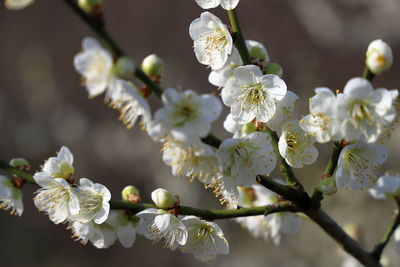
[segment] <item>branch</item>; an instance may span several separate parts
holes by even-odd
[[[382,254],[384,249],[390,240],[391,237],[396,229],[400,224],[400,213],[397,209],[395,217],[391,224],[386,231],[378,244],[376,245],[371,253],[377,260],[380,260]]]
[[[237,48],[242,60],[244,65],[248,65],[252,64],[251,61],[250,55],[247,48],[241,29],[239,21],[237,14],[236,9],[232,9],[234,10],[228,10],[228,14],[233,33],[233,40],[236,47]]]
[[[342,246],[345,251],[352,255],[362,263],[366,266],[371,267],[382,267],[378,260],[359,245],[359,243],[352,238],[328,215],[321,209],[316,210],[310,209],[303,212],[312,220],[319,225],[322,229]]]
[[[185,206],[178,206],[178,215],[193,215],[208,220],[224,219],[260,215],[267,215],[279,212],[295,212],[296,208],[289,202],[281,202],[283,203],[258,207],[233,209],[229,210],[227,209],[209,210],[196,208]],[[145,209],[152,208],[157,208],[156,205],[147,203],[135,203],[135,204],[123,201],[110,201],[110,208],[118,210],[128,210],[134,213],[137,213]],[[3,169],[31,184],[36,184],[32,175],[11,166],[6,162],[0,159],[0,169]]]
[[[185,206],[178,206],[178,215],[193,215],[209,221],[221,219],[228,219],[232,218],[252,216],[263,215],[267,215],[279,212],[295,212],[296,210],[294,206],[290,203],[285,202],[287,203],[283,203],[251,208],[227,209],[208,210],[196,208]],[[128,210],[136,213],[148,208],[158,208],[153,204],[140,203],[134,204],[130,203],[121,201],[110,201],[111,209],[124,210]]]

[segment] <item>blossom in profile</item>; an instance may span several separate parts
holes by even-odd
[[[49,176],[55,178],[60,178],[67,179],[71,178],[74,172],[73,161],[73,155],[67,146],[62,146],[60,150],[57,154],[57,157],[51,157],[47,160],[45,162],[42,168],[41,172],[35,173],[38,175],[42,175]]]
[[[210,66],[213,69],[218,69],[223,67],[232,51],[233,47],[233,40],[227,27],[220,19],[210,12],[203,12],[200,17],[194,20],[190,25],[189,32],[190,36],[194,42],[194,50],[197,60],[202,64]]]
[[[318,156],[318,151],[314,145],[315,140],[312,136],[308,135],[301,129],[299,125],[299,121],[295,120],[296,121],[291,121],[284,124],[281,129],[282,133],[278,143],[279,152],[289,165],[295,168],[301,168],[305,165],[309,165],[315,162]]]
[[[106,49],[101,46],[99,42],[95,39],[90,37],[85,37],[82,42],[82,52],[78,53],[74,58],[74,66],[76,70],[82,75],[84,84],[91,98],[101,94],[106,91],[108,87],[113,87],[115,80],[113,73],[113,58],[110,52]],[[112,88],[109,89],[112,91]]]
[[[74,239],[78,240],[85,245],[89,241],[97,248],[101,249],[105,249],[109,247],[114,244],[117,239],[117,236],[113,225],[108,223],[107,221],[101,224],[97,224],[92,221],[85,222],[73,221],[69,227],[72,231]]]
[[[361,141],[354,144],[347,145],[341,152],[339,158],[335,176],[337,187],[340,188],[347,185],[355,190],[362,190],[371,187],[378,177],[376,176],[375,171],[386,161],[388,154],[387,149],[383,146],[375,144],[371,144]]]
[[[174,215],[162,210],[152,208],[141,211],[135,215],[140,218],[140,222],[138,228],[138,233],[145,236],[148,239],[158,242],[163,239],[165,243],[165,247],[175,250],[179,245],[185,245],[187,241],[188,235],[187,229],[183,223]]]
[[[162,100],[164,107],[156,111],[154,116],[154,120],[150,122],[146,125],[147,131],[154,140],[163,141],[169,137],[182,142],[193,142],[208,135],[211,128],[211,123],[215,121],[219,116],[222,110],[222,106],[218,98],[210,94],[198,95],[194,90],[188,90],[181,92],[170,88],[165,90],[162,96]]]
[[[5,210],[9,210],[11,214],[21,216],[23,212],[23,205],[22,198],[23,196],[22,191],[14,186],[10,179],[4,176],[0,175],[0,208],[4,209]]]
[[[239,0],[195,0],[196,2],[201,8],[206,9],[214,8],[219,6],[220,4],[221,6],[221,7],[227,10],[231,10],[235,8],[236,8],[237,4],[238,6]]]
[[[34,3],[34,0],[5,0],[5,7],[10,10],[20,10]]]
[[[192,253],[195,258],[201,261],[208,261],[214,259],[219,255],[227,255],[229,252],[229,245],[220,227],[215,223],[206,221],[199,218],[195,216],[186,216],[180,221],[187,227],[188,234],[187,243],[183,246],[178,247],[182,252],[187,253]]]
[[[267,122],[275,115],[277,103],[283,99],[287,91],[286,83],[278,76],[272,74],[264,75],[258,66],[252,65],[236,67],[233,72],[233,77],[229,79],[221,93],[222,99],[225,105],[229,107],[234,119],[243,124],[253,121],[254,119],[263,122]]]
[[[380,177],[379,178],[376,182],[373,187],[368,190],[368,191],[373,198],[378,199],[385,199],[391,197],[395,197],[400,196],[400,177],[397,175],[393,175],[388,173]]]

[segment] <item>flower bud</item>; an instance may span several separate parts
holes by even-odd
[[[151,193],[151,197],[153,201],[156,205],[157,207],[162,209],[173,208],[176,204],[175,198],[173,195],[173,194],[166,190],[161,188],[159,188],[157,189]]]
[[[24,158],[14,158],[10,160],[9,164],[14,167],[17,168],[21,168],[25,169],[26,168],[30,168],[30,165],[28,161]]]
[[[253,206],[253,203],[256,199],[255,192],[253,188],[251,187],[238,187],[239,195],[239,205],[243,207],[249,207]]]
[[[5,0],[5,7],[10,10],[20,10],[30,5],[35,1],[33,0]]]
[[[260,61],[269,61],[270,59],[267,51],[264,45],[256,41],[250,40],[246,40],[246,45],[249,52],[250,57],[255,60]]]
[[[80,8],[86,12],[90,13],[103,4],[103,0],[78,0],[78,4]]]
[[[127,186],[122,190],[122,198],[125,202],[126,201],[133,203],[136,203],[140,201],[140,195],[139,190],[135,187],[131,185]]]
[[[383,41],[379,39],[374,41],[369,44],[366,55],[366,64],[369,69],[373,74],[377,75],[390,68],[392,64],[393,60],[393,56],[392,51],[389,45]]]
[[[324,179],[320,182],[320,183],[319,187],[321,191],[324,195],[332,195],[336,193],[337,191],[337,189],[335,179],[331,178],[333,177],[329,177]]]
[[[154,54],[148,56],[142,61],[142,65],[141,66],[143,71],[149,76],[159,76],[162,74],[164,66],[164,63],[162,59],[156,55]]]
[[[257,126],[255,122],[250,122],[246,124],[242,127],[242,132],[245,134],[249,134],[253,132],[257,131]]]
[[[263,70],[265,74],[274,74],[280,77],[282,77],[283,73],[283,69],[282,68],[279,64],[275,63],[270,63],[265,66]]]
[[[117,75],[124,78],[128,78],[133,76],[134,74],[135,69],[135,65],[133,61],[128,57],[127,57],[123,56],[125,57],[120,57],[117,61],[115,65],[115,71],[116,75]]]

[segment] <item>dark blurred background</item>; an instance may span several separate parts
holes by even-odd
[[[163,187],[180,195],[183,204],[217,209],[218,203],[210,192],[197,183],[173,177],[168,166],[162,163],[160,144],[154,143],[137,127],[129,131],[117,119],[118,114],[104,105],[101,96],[89,101],[85,90],[79,86],[80,78],[72,66],[73,56],[79,51],[82,37],[94,36],[87,26],[61,1],[38,0],[35,4],[24,10],[15,12],[0,8],[0,92],[1,158],[6,160],[20,155],[29,159],[35,169],[63,145],[67,145],[75,155],[76,177],[87,177],[104,184],[111,190],[114,199],[118,199],[122,187],[130,183],[140,188],[144,201],[150,201],[149,193],[157,187]],[[289,88],[301,97],[297,109],[297,116],[308,114],[308,98],[312,97],[314,88],[320,85],[341,90],[348,79],[362,74],[366,48],[371,40],[382,38],[392,46],[394,57],[392,69],[374,80],[375,87],[397,88],[399,84],[400,2],[396,0],[242,0],[237,9],[246,39],[254,39],[266,45],[272,60],[281,64],[284,69],[284,78]],[[24,189],[25,209],[23,217],[13,217],[4,212],[0,212],[0,266],[256,266],[338,266],[342,259],[336,244],[316,226],[305,219],[298,234],[284,239],[283,244],[279,247],[252,237],[235,222],[220,222],[230,243],[231,253],[205,265],[197,261],[190,255],[170,251],[139,237],[132,249],[123,249],[118,243],[106,250],[95,249],[90,243],[84,246],[70,238],[70,232],[62,225],[55,226],[32,205],[32,188],[27,185]],[[140,1],[105,1],[106,18],[110,33],[138,64],[147,54],[155,53],[164,59],[166,68],[162,86],[197,90],[204,93],[216,92],[207,80],[209,70],[196,61],[188,31],[189,23],[203,12],[193,0],[162,0]],[[325,199],[323,205],[341,225],[353,224],[363,228],[365,246],[371,248],[380,237],[388,225],[394,205],[387,201],[374,201],[366,193],[342,190],[334,196]],[[310,192],[317,182],[331,150],[329,145],[319,146],[321,156],[315,164],[296,171]],[[391,157],[382,169],[396,169],[399,156],[399,134],[394,134],[388,145]],[[386,252],[392,266],[400,266],[399,258],[392,243]],[[228,137],[220,123],[215,123],[214,130],[220,137]],[[228,23],[226,14],[220,9],[210,10]]]

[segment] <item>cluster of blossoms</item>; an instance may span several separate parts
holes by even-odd
[[[82,50],[74,58],[74,67],[80,75],[90,98],[105,94],[105,103],[120,112],[120,120],[130,129],[139,119],[143,130],[155,141],[163,144],[163,160],[172,170],[172,175],[198,181],[214,189],[217,196],[231,209],[279,205],[284,199],[255,182],[260,175],[269,180],[278,162],[296,168],[314,164],[319,154],[315,143],[335,142],[341,149],[335,174],[329,174],[319,187],[327,196],[346,186],[356,190],[369,189],[370,195],[380,199],[388,197],[400,198],[400,177],[385,175],[378,179],[376,171],[387,159],[388,151],[382,144],[385,134],[392,129],[396,119],[398,90],[375,89],[367,79],[358,77],[349,79],[342,92],[323,87],[315,89],[315,95],[310,99],[309,114],[298,120],[293,116],[295,104],[299,97],[287,88],[281,67],[272,61],[264,44],[251,40],[244,41],[243,48],[250,58],[246,60],[238,49],[228,26],[211,12],[204,12],[190,24],[189,34],[193,41],[195,55],[200,64],[210,67],[209,82],[220,89],[221,101],[215,94],[199,94],[192,90],[180,90],[169,88],[159,92],[163,106],[152,114],[148,100],[151,89],[147,87],[140,88],[129,80],[143,71],[156,86],[160,83],[163,66],[161,59],[154,55],[145,58],[140,69],[127,57],[116,58],[95,39],[88,37],[82,41]],[[157,189],[150,195],[156,206],[134,214],[128,210],[110,210],[111,194],[105,186],[83,177],[75,184],[72,152],[66,147],[62,147],[58,155],[47,160],[40,171],[34,174],[33,179],[40,187],[34,199],[36,207],[47,214],[55,224],[68,223],[76,239],[85,244],[89,241],[97,248],[108,248],[118,239],[124,247],[132,247],[138,234],[156,242],[163,240],[166,248],[192,254],[203,262],[229,253],[229,245],[219,225],[194,216],[179,216],[179,200],[165,189]],[[255,236],[270,240],[277,246],[284,235],[294,234],[299,228],[301,218],[290,212],[281,212],[275,214],[252,216],[235,220]],[[393,59],[390,47],[380,40],[376,40],[367,48],[366,63],[369,71],[376,76],[391,67]],[[21,216],[23,210],[22,195],[18,183],[0,175],[0,206]],[[223,104],[230,109],[223,126],[233,136],[214,146],[210,145],[212,123],[221,116]],[[219,6],[231,12],[238,4],[239,0],[195,0],[203,10]],[[131,185],[122,191],[123,201],[136,203],[140,201],[139,191]],[[6,0],[5,5],[10,9],[22,9],[34,0]],[[79,1],[79,5],[85,12],[101,1]],[[395,235],[400,251],[400,227]]]

